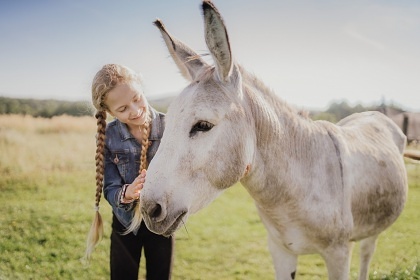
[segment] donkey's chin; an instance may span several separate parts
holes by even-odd
[[[170,236],[182,226],[182,224],[185,224],[185,220],[187,219],[187,212],[182,212],[181,215],[178,216],[165,232],[162,233],[162,235],[168,237]]]
[[[187,211],[183,211],[176,215],[171,215],[171,217],[166,217],[163,221],[159,222],[153,222],[153,220],[148,216],[143,216],[143,218],[148,229],[153,232],[157,234],[162,235],[166,237],[172,236],[174,232],[178,230],[185,221],[183,221],[187,219]]]

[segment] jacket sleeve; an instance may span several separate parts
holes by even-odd
[[[120,198],[122,187],[125,183],[119,173],[118,168],[111,158],[111,154],[105,146],[105,151],[104,155],[105,159],[104,172],[104,184],[103,191],[105,199],[107,200],[112,207],[124,209],[126,211],[132,211],[134,204],[133,202],[126,204],[120,202]]]

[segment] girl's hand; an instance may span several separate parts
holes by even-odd
[[[143,188],[143,185],[145,181],[146,174],[146,170],[144,168],[141,172],[131,184],[127,187],[124,199],[129,200],[139,199],[141,189]]]

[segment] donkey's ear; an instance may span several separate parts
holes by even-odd
[[[195,79],[199,71],[204,67],[209,67],[207,63],[194,51],[186,45],[169,34],[164,25],[158,18],[154,23],[159,29],[165,42],[168,49],[172,57],[182,74],[187,80],[192,81]]]
[[[220,14],[212,2],[208,0],[204,0],[202,6],[204,16],[205,32],[205,39],[209,50],[212,56],[215,63],[216,69],[218,75],[220,80],[224,82],[228,80],[232,70],[233,62],[230,46],[228,35],[222,18]]]

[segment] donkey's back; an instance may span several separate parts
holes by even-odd
[[[341,120],[336,124],[340,126],[345,130],[349,129],[350,132],[353,129],[365,138],[378,143],[377,139],[378,140],[385,140],[385,142],[380,142],[380,144],[387,144],[386,142],[389,142],[390,147],[397,147],[401,157],[406,145],[406,137],[398,126],[389,118],[383,114],[377,111],[366,111],[368,112],[356,113],[351,115]],[[391,142],[387,141],[393,139]]]

